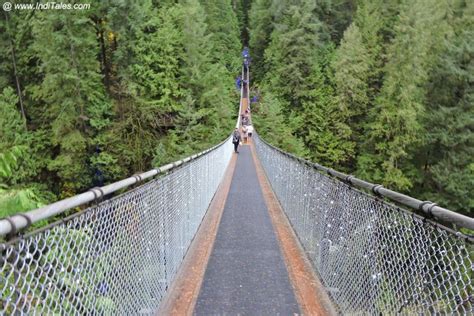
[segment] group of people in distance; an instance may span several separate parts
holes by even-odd
[[[241,115],[241,127],[242,135],[237,126],[233,133],[232,138],[232,142],[234,146],[234,152],[238,154],[238,147],[241,142],[246,143],[250,140],[254,131],[253,127],[251,124],[250,115],[249,117],[250,111],[250,106],[245,111],[245,113]],[[244,60],[244,66],[248,68],[250,60],[249,52],[246,46],[242,52],[242,56]],[[240,89],[242,84],[242,79],[239,75],[236,80],[236,85],[237,89]],[[244,80],[243,82],[248,84],[248,82]]]
[[[249,116],[248,115],[250,111],[247,108],[246,113],[247,114],[242,114],[241,119],[242,124],[242,128],[241,129],[242,133],[240,132],[238,127],[236,127],[233,133],[233,137],[232,141],[234,146],[234,152],[238,154],[238,147],[242,140],[242,143],[248,143],[248,142],[251,138],[254,132],[254,129],[250,122]]]

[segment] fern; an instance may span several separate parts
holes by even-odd
[[[16,188],[8,185],[7,181],[13,174],[18,165],[21,156],[25,149],[20,146],[15,146],[10,149],[0,154],[0,217],[10,216],[16,213],[33,209],[42,205],[41,201],[42,199],[35,193],[33,188]]]

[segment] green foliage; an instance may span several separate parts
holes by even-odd
[[[471,83],[474,78],[474,5],[461,2],[454,6],[453,14],[448,21],[453,28],[453,33],[443,41],[444,51],[431,71],[427,97],[428,110],[422,120],[423,127],[426,131],[426,141],[424,146],[415,151],[417,159],[415,161],[419,169],[424,171],[418,182],[423,189],[417,192],[425,198],[438,201],[464,213],[472,213],[474,209],[474,113],[473,109],[474,99],[474,89]]]
[[[429,71],[433,66],[439,51],[439,43],[448,32],[444,17],[448,12],[448,7],[436,1],[421,0],[404,4],[395,30],[396,38],[388,49],[389,60],[386,66],[386,74],[381,91],[369,116],[371,121],[368,125],[367,136],[367,143],[370,153],[360,159],[358,169],[364,170],[369,179],[399,190],[407,190],[413,186],[411,178],[416,171],[411,162],[412,155],[409,150],[414,147],[422,145],[423,141],[420,119],[425,110],[425,97]]]
[[[356,158],[364,152],[361,146],[364,142],[364,137],[369,109],[374,107],[374,101],[380,90],[383,64],[384,43],[382,33],[384,25],[388,23],[386,18],[383,14],[383,9],[387,7],[380,1],[361,1],[357,10],[354,23],[349,26],[346,31],[331,66],[334,72],[334,80],[336,95],[336,101],[341,109],[346,113],[345,122],[351,130],[351,139],[355,147],[354,156],[348,159],[348,168],[351,172],[355,171]]]
[[[310,82],[306,79],[310,76],[314,64],[317,60],[318,47],[322,44],[319,39],[321,24],[317,18],[311,14],[313,5],[308,0],[303,6],[292,5],[282,12],[280,22],[272,33],[271,38],[271,43],[265,54],[266,62],[268,65],[268,70],[265,81],[269,83],[272,91],[278,96],[288,102],[288,106],[284,110],[287,114],[291,110],[301,110],[302,102],[308,98],[308,91],[312,88]]]
[[[202,0],[201,2],[204,9],[210,38],[206,40],[207,51],[211,56],[211,60],[215,63],[219,63],[225,66],[231,74],[240,71],[240,43],[237,39],[240,37],[239,24],[237,18],[232,9],[231,1],[221,0]],[[213,47],[209,47],[210,43]]]
[[[250,37],[249,44],[253,62],[252,63],[252,77],[253,77],[260,81],[264,78],[266,70],[266,65],[264,61],[264,56],[266,48],[270,45],[270,37],[274,27],[273,21],[275,8],[272,6],[273,0],[255,0],[252,5],[251,10],[249,13],[249,19]]]
[[[10,203],[20,203],[22,211],[33,205],[18,201],[30,196],[35,201],[50,201],[80,193],[92,185],[102,185],[150,168],[155,164],[163,164],[202,149],[224,139],[231,131],[233,115],[236,111],[237,96],[233,88],[233,78],[240,65],[240,49],[238,20],[230,2],[226,1],[188,1],[141,1],[137,3],[106,1],[98,3],[89,10],[73,10],[60,13],[46,10],[34,12],[14,11],[0,17],[0,52],[5,58],[0,61],[0,152],[2,156],[2,175],[9,175],[4,177],[1,196],[8,197],[8,213],[18,211]],[[26,148],[13,166],[9,153],[13,148]],[[24,109],[20,107],[19,96],[23,97]],[[14,59],[17,69],[14,73]]]
[[[358,1],[279,1],[255,0],[250,13],[250,42],[254,59],[252,70],[261,87],[269,91],[262,91],[263,96],[270,94],[279,105],[277,109],[262,103],[267,109],[256,115],[254,121],[263,137],[272,135],[270,118],[277,120],[282,113],[285,118],[280,124],[303,143],[308,151],[307,157],[323,164],[354,174],[363,179],[405,192],[421,199],[430,199],[454,210],[470,214],[473,209],[473,158],[472,73],[473,4],[463,0],[437,1],[433,0],[399,1],[364,0]]]
[[[0,146],[0,150],[2,150],[2,147],[9,147],[19,143],[25,131],[25,126],[20,114],[16,107],[18,100],[13,89],[7,86],[0,95],[0,140],[1,138]]]
[[[48,169],[58,175],[61,179],[59,189],[65,197],[91,186],[90,177],[91,170],[88,164],[88,151],[99,131],[108,125],[107,113],[111,109],[105,96],[99,71],[99,64],[95,57],[96,39],[92,26],[86,15],[86,11],[76,10],[62,14],[52,14],[44,10],[35,15],[33,29],[34,42],[31,47],[40,62],[41,83],[31,88],[33,97],[45,105],[44,123],[49,125],[52,144],[58,152],[48,164]]]
[[[473,163],[472,116],[472,27],[473,5],[466,0],[356,1],[217,0],[150,1],[135,3],[104,1],[90,10],[55,13],[50,11],[12,11],[0,19],[0,76],[0,147],[3,197],[25,189],[24,197],[35,195],[34,201],[45,201],[75,194],[102,182],[110,182],[148,168],[180,158],[224,139],[232,126],[232,116],[237,108],[237,97],[232,81],[241,66],[239,34],[250,34],[252,81],[262,88],[262,102],[254,108],[256,124],[261,135],[279,139],[276,145],[324,164],[426,199],[431,199],[467,213],[472,212]]]
[[[5,217],[10,216],[16,213],[38,208],[44,204],[41,199],[33,189],[27,188],[25,189],[11,189],[7,190],[3,189],[0,189],[0,217]]]
[[[232,0],[232,3],[233,9],[237,18],[240,30],[240,34],[241,42],[242,42],[244,46],[248,45],[249,36],[248,31],[248,18],[249,20],[248,12],[251,6],[252,0]]]
[[[278,13],[278,22],[271,36],[271,42],[265,53],[268,70],[265,81],[273,94],[284,100],[282,110],[288,121],[287,125],[296,136],[303,142],[310,152],[309,158],[334,167],[343,165],[352,156],[353,145],[349,139],[351,132],[344,121],[347,110],[339,107],[335,101],[333,88],[331,83],[333,75],[329,66],[334,55],[333,46],[325,41],[324,26],[314,13],[316,9],[312,1],[302,1],[301,5],[292,5]]]
[[[316,5],[314,9],[314,13],[324,24],[324,34],[335,43],[339,43],[343,33],[351,22],[356,6],[359,1],[349,0],[315,0]]]
[[[0,153],[0,178],[9,178],[12,176],[14,168],[18,167],[17,166],[18,159],[22,152],[21,148],[17,147],[13,147],[12,149],[6,152]]]
[[[261,137],[272,144],[286,151],[291,152],[301,157],[308,157],[308,152],[305,148],[304,143],[298,138],[292,134],[292,130],[289,126],[288,118],[282,111],[282,105],[279,99],[274,96],[270,93],[264,93],[259,104],[254,107],[253,113],[252,117],[256,128]]]
[[[0,218],[6,217],[14,214],[18,212],[21,212],[39,207],[44,199],[37,194],[37,187],[33,186],[29,187],[11,186],[11,180],[13,176],[17,171],[18,166],[22,156],[26,152],[26,148],[18,146],[15,146],[10,149],[0,153]]]
[[[350,140],[351,130],[344,122],[347,114],[347,110],[338,106],[333,95],[332,87],[324,83],[324,76],[320,66],[315,64],[311,78],[314,88],[309,93],[313,100],[303,101],[303,109],[300,114],[296,114],[300,123],[296,128],[296,132],[303,138],[306,145],[310,149],[312,159],[324,165],[341,168],[345,165],[343,164],[352,157],[353,149],[353,145]]]

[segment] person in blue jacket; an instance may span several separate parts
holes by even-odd
[[[249,51],[247,47],[244,47],[243,51],[242,52],[242,56],[244,60],[243,62],[246,67],[248,67],[250,62],[250,58]]]
[[[236,82],[235,80],[237,90],[240,90],[242,82],[242,79],[240,75],[236,78]]]
[[[249,51],[247,47],[244,47],[243,52],[242,50],[242,55],[244,59],[248,59],[249,57]]]

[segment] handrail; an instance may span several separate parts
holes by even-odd
[[[251,109],[250,104],[251,106],[250,99],[250,73],[249,64],[247,64],[247,80],[247,107],[251,112]]]
[[[0,219],[0,236],[6,235],[12,232],[15,232],[41,220],[60,214],[67,210],[93,201],[106,195],[130,186],[161,173],[171,170],[187,162],[205,154],[217,148],[225,143],[227,139],[217,145],[199,153],[166,165],[113,183],[99,188],[93,188],[83,193],[59,201],[40,208],[23,213],[16,214],[4,219]],[[236,128],[240,128],[243,91],[243,84],[241,84],[240,98],[240,102]],[[242,66],[242,79],[244,76],[244,66]]]
[[[243,89],[243,84],[244,70],[244,66],[242,66],[241,76],[242,80],[241,79],[240,96],[240,101],[239,106],[238,117],[237,122],[235,128],[239,128],[241,123],[241,113],[242,107]]]
[[[131,186],[137,183],[155,176],[162,173],[172,170],[212,151],[224,144],[229,138],[228,136],[224,141],[208,149],[180,160],[165,165],[118,181],[101,187],[92,188],[85,192],[53,203],[24,213],[18,213],[6,218],[0,219],[0,236],[16,232],[29,226],[34,223],[62,213],[69,209],[80,206],[85,204],[102,198],[107,195]]]
[[[69,209],[80,206],[98,199],[100,199],[107,195],[128,187],[164,172],[169,171],[175,168],[207,153],[223,145],[229,139],[227,138],[217,145],[201,152],[177,161],[149,171],[126,178],[102,187],[93,188],[83,193],[53,203],[25,213],[18,213],[6,218],[0,219],[0,236],[4,236],[13,232],[14,233],[29,226],[34,223],[62,213]],[[240,118],[241,114],[243,90],[243,83],[241,89],[240,103],[238,116],[236,126],[238,128],[241,122]],[[244,75],[244,66],[242,66],[242,79]]]
[[[474,218],[469,217],[439,206],[435,203],[430,201],[423,201],[383,187],[382,185],[371,183],[346,174],[310,161],[306,160],[284,151],[270,144],[261,138],[259,137],[261,141],[275,150],[285,155],[302,163],[312,166],[317,170],[325,173],[354,187],[370,191],[377,195],[385,197],[394,202],[422,211],[429,216],[433,216],[445,222],[451,223],[469,229],[474,230]]]

